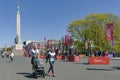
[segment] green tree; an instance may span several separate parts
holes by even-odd
[[[87,21],[85,20],[75,20],[77,21],[73,21],[71,24],[70,22],[69,29],[70,32],[72,37],[80,40],[86,40],[87,37],[86,36],[84,33],[86,33],[84,31],[86,30],[87,26]]]
[[[80,53],[83,53],[84,47],[83,49],[84,43],[82,41],[76,40],[74,43],[74,44]]]
[[[7,51],[12,51],[11,47],[9,47],[8,46]]]
[[[82,20],[78,19],[80,20],[76,20],[70,23],[69,28],[68,28],[71,34],[71,38],[72,36],[73,38],[78,40],[83,41],[83,46],[84,44],[83,48],[84,46],[84,53],[85,51],[85,41],[87,41],[87,35],[85,31],[85,29],[86,31],[88,27],[87,20]]]
[[[113,26],[117,26],[115,27],[114,28],[114,42],[113,40],[114,43],[114,47],[113,45],[112,50],[119,52],[120,52],[120,20]]]
[[[80,20],[76,20],[70,23],[68,27],[69,30],[73,38],[84,42],[87,41],[91,41],[94,46],[94,48],[92,49],[97,50],[95,49],[103,50],[108,49],[106,50],[111,50],[111,44],[110,46],[111,43],[110,42],[106,40],[106,24],[109,23],[114,23],[114,30],[116,31],[114,36],[115,38],[114,40],[115,44],[113,48],[112,49],[117,50],[118,50],[118,46],[120,46],[117,44],[120,44],[118,41],[119,41],[119,35],[120,37],[119,33],[120,35],[119,28],[120,24],[119,23],[119,17],[110,13],[111,14],[91,14],[87,16],[86,16],[84,20],[78,19]]]

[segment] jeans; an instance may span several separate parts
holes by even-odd
[[[13,61],[13,57],[11,55],[10,57],[11,61]]]
[[[53,75],[54,73],[54,61],[49,61],[50,67],[48,71],[49,73],[51,70]]]

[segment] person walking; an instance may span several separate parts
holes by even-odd
[[[2,53],[2,58],[4,58],[5,54],[5,52]]]
[[[48,71],[48,75],[50,75],[50,71],[52,71],[52,76],[55,77],[54,68],[54,63],[55,59],[53,58],[55,58],[55,54],[54,50],[50,50],[52,51],[49,51],[47,56],[46,63],[47,63],[49,59],[49,62],[50,66]]]
[[[10,60],[13,61],[14,53],[12,51],[10,55]]]

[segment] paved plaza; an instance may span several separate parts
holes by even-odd
[[[56,77],[49,76],[45,75],[47,76],[44,78],[38,78],[38,80],[119,80],[120,78],[120,60],[118,59],[114,60],[110,60],[110,65],[89,65],[88,63],[88,59],[87,57],[85,58],[81,58],[80,62],[74,63],[75,62],[60,61],[56,61],[55,64],[55,69]],[[32,71],[30,62],[30,58],[26,58],[22,56],[16,56],[15,55],[13,63],[12,61],[11,63],[10,60],[6,58],[1,58],[0,56],[0,80],[37,80],[33,78],[32,77]],[[45,63],[45,67],[46,73],[49,67],[49,63]]]

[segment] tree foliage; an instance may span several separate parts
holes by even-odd
[[[82,42],[89,41],[91,41],[93,46],[94,46],[93,49],[95,50],[97,49],[102,50],[106,50],[106,49],[110,51],[111,50],[120,51],[119,46],[120,48],[120,41],[119,43],[120,39],[120,21],[119,17],[110,13],[111,14],[91,14],[85,17],[85,19],[81,19],[73,21],[69,24],[68,28],[71,34],[71,35],[73,38]],[[114,38],[114,45],[115,46],[111,47],[111,42],[106,40],[106,24],[109,23],[114,23],[114,36],[113,34]],[[77,45],[79,44],[74,44]]]

